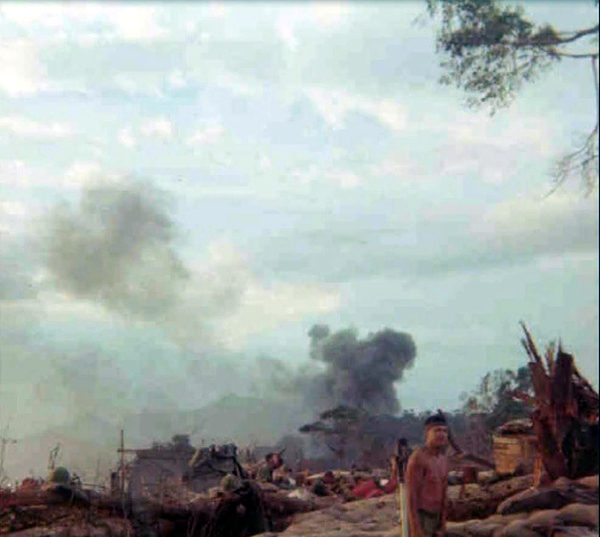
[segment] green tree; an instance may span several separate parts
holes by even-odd
[[[471,107],[488,106],[493,114],[498,108],[508,106],[523,85],[536,79],[545,71],[562,60],[587,61],[591,64],[596,98],[595,125],[576,149],[558,159],[552,173],[556,188],[571,176],[580,176],[589,195],[598,183],[598,116],[599,112],[598,93],[598,21],[576,31],[561,31],[549,25],[537,25],[527,18],[522,7],[515,7],[492,0],[426,0],[430,16],[441,19],[437,37],[437,50],[442,58],[441,63],[444,73],[440,80],[441,84],[454,86],[467,93],[466,104]]]
[[[467,398],[465,405],[465,411],[472,413],[486,414],[485,423],[488,429],[492,430],[509,420],[528,417],[532,409],[525,403],[514,398],[513,395],[515,390],[528,395],[532,395],[532,386],[529,368],[525,366],[515,371],[508,369],[499,369],[488,373],[483,377],[477,390]]]

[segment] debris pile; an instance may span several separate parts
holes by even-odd
[[[535,409],[532,415],[533,426],[537,440],[537,446],[549,479],[553,480],[563,477],[575,478],[598,472],[598,421],[599,399],[598,394],[578,370],[572,355],[564,352],[560,343],[556,352],[553,344],[548,347],[543,360],[526,326],[522,323],[525,336],[522,343],[528,355],[534,393],[533,399],[524,394],[515,394],[533,405]]]

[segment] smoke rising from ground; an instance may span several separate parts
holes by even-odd
[[[174,225],[165,209],[160,193],[150,188],[132,185],[128,187],[101,185],[84,190],[77,212],[65,207],[57,208],[48,219],[47,266],[58,289],[78,298],[98,301],[111,309],[151,319],[160,318],[175,305],[190,274],[172,247],[175,237]]]
[[[326,365],[326,371],[304,381],[308,396],[313,400],[316,406],[323,409],[343,405],[359,408],[376,413],[395,413],[400,410],[400,404],[396,395],[394,384],[402,380],[405,370],[413,365],[416,354],[416,345],[410,335],[387,328],[371,334],[365,339],[359,339],[355,330],[347,329],[330,334],[328,327],[323,325],[314,325],[309,332],[310,342],[310,358]]]

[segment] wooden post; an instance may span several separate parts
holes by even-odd
[[[124,499],[125,483],[125,461],[124,456],[125,458],[124,443],[124,431],[125,430],[121,429],[120,434],[120,472],[121,476],[120,483],[120,488],[121,498]]]

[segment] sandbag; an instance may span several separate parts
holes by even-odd
[[[592,530],[588,528],[584,527],[558,527],[560,528],[555,528],[550,537],[598,537],[598,531]]]
[[[577,480],[577,483],[592,489],[597,490],[599,489],[599,477],[600,476],[596,475],[594,476],[590,476],[581,478]]]
[[[493,533],[493,537],[540,537],[539,533],[532,530],[528,527],[526,521],[522,520],[512,522],[503,528],[500,528]]]
[[[493,537],[494,533],[504,528],[507,525],[500,522],[491,522],[488,520],[473,520],[465,523],[465,527],[466,533],[470,537]]]
[[[560,525],[562,520],[560,517],[558,510],[542,510],[532,513],[526,520],[526,524],[533,530],[545,535],[550,532],[553,527]]]
[[[499,505],[497,511],[500,514],[509,514],[523,512],[529,512],[547,509],[559,509],[572,503],[582,503],[588,505],[593,505],[598,503],[598,499],[596,491],[575,482],[562,482],[555,486],[538,489],[529,489],[508,498]]]
[[[448,525],[446,529],[445,536],[446,537],[470,537],[466,532],[466,531],[462,525],[458,526],[452,526]]]
[[[558,513],[563,525],[570,526],[577,526],[593,528],[598,528],[598,505],[588,505],[576,503],[562,508]]]

